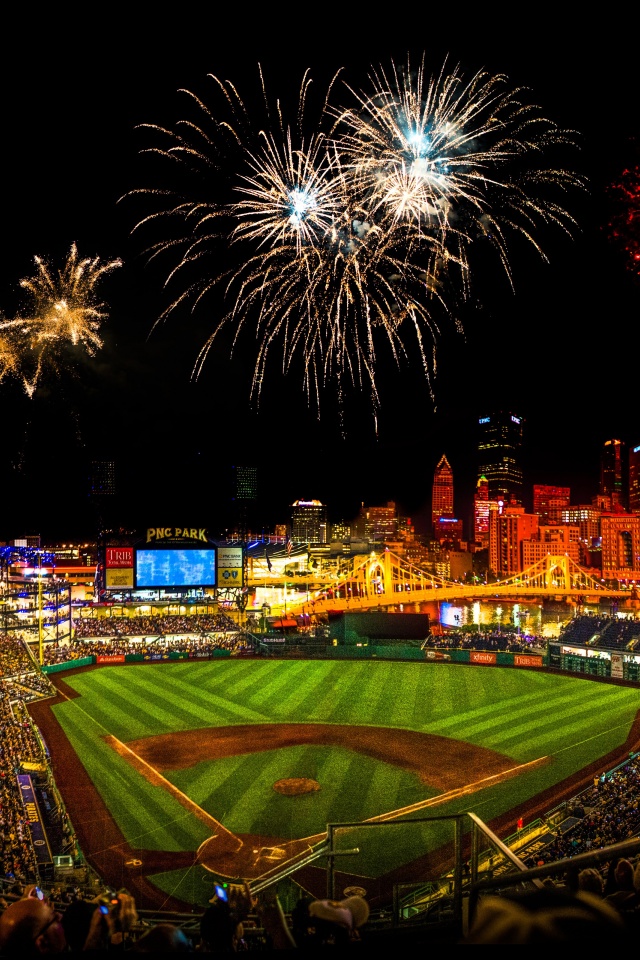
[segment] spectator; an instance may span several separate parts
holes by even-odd
[[[28,897],[10,903],[0,915],[0,953],[5,955],[18,954],[29,956],[35,956],[46,953],[62,953],[68,950],[65,932],[61,922],[62,914],[57,911],[45,900]]]
[[[610,904],[619,910],[624,909],[625,902],[634,898],[636,893],[634,885],[634,866],[628,859],[620,858],[615,864],[613,868],[613,884],[606,889],[610,892],[605,891],[605,900]]]
[[[226,900],[216,894],[209,900],[210,905],[202,915],[200,923],[201,947],[204,952],[208,951],[217,954],[230,954],[245,949],[243,924],[252,908],[252,900],[248,884],[228,884],[226,888]]]
[[[360,930],[368,920],[370,911],[367,901],[361,896],[355,895],[339,901],[333,900],[302,900],[298,902],[296,915],[294,919],[294,935],[297,947],[313,949],[319,947],[344,947],[360,939]]]
[[[585,868],[578,873],[577,882],[578,890],[587,891],[598,896],[603,896],[604,886],[604,882],[602,877],[598,870],[594,868]]]
[[[618,911],[599,896],[583,891],[574,894],[555,888],[545,887],[530,893],[510,896],[487,896],[481,899],[467,936],[461,939],[460,944],[508,944],[515,945],[557,943],[569,943],[610,948],[627,942],[628,932]]]

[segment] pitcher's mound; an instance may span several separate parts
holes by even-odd
[[[273,785],[273,789],[278,793],[289,796],[306,794],[320,790],[320,786],[316,780],[305,778],[287,778],[276,781]]]

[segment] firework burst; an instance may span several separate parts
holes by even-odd
[[[640,280],[640,165],[631,165],[623,170],[619,178],[609,185],[607,192],[612,202],[613,211],[606,228],[609,241],[622,255],[626,268],[636,279]]]
[[[349,87],[355,106],[333,110],[336,121],[335,134],[349,171],[373,214],[410,224],[434,238],[461,268],[461,280],[469,282],[469,247],[478,238],[489,238],[511,279],[507,240],[515,232],[526,238],[544,259],[545,255],[536,234],[540,227],[552,225],[572,234],[578,224],[558,201],[569,189],[585,187],[581,176],[548,163],[559,151],[578,147],[578,132],[563,129],[543,116],[539,107],[526,101],[524,88],[510,89],[506,77],[479,71],[467,81],[458,67],[429,77],[425,72],[424,55],[418,69],[413,69],[409,60],[401,67],[393,63],[388,71],[381,67],[371,71],[369,91],[357,91]]]
[[[99,333],[102,322],[107,316],[105,305],[97,299],[96,286],[102,277],[121,265],[120,259],[102,264],[98,258],[80,260],[74,243],[62,269],[56,272],[40,257],[34,257],[37,271],[34,277],[21,280],[20,286],[31,295],[32,302],[21,317],[11,320],[0,321],[0,380],[9,375],[20,379],[28,395],[32,397],[45,369],[59,370],[65,349],[70,345],[82,348],[88,356],[94,356],[103,343]]]
[[[211,77],[221,102],[212,106],[185,90],[197,114],[170,129],[145,124],[161,144],[144,150],[181,173],[180,189],[147,188],[127,194],[152,200],[154,209],[139,219],[133,233],[151,228],[153,240],[145,249],[150,259],[168,256],[167,288],[179,288],[158,323],[178,309],[203,307],[208,295],[219,290],[228,307],[213,306],[218,318],[195,363],[194,377],[200,376],[206,359],[223,331],[231,330],[234,347],[242,330],[251,329],[257,344],[251,395],[258,400],[274,350],[285,374],[301,359],[305,392],[319,404],[321,390],[329,381],[369,388],[375,414],[379,404],[375,370],[382,350],[400,365],[418,360],[430,390],[441,323],[446,319],[459,328],[456,309],[471,289],[470,247],[478,239],[489,241],[511,280],[507,240],[513,231],[525,237],[544,258],[538,229],[551,224],[571,234],[577,225],[557,199],[569,190],[585,186],[578,175],[547,162],[556,148],[576,147],[578,137],[543,118],[538,108],[525,103],[522,90],[509,90],[505,78],[480,72],[466,82],[458,69],[427,78],[423,59],[417,71],[409,65],[371,71],[369,92],[343,84],[351,106],[332,105],[340,72],[332,79],[313,125],[308,126],[309,73],[303,79],[290,123],[281,100],[271,104],[260,72],[265,122],[257,124],[232,83]]]

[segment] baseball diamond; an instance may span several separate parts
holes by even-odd
[[[530,821],[592,781],[593,775],[617,763],[640,743],[637,690],[625,685],[508,669],[440,664],[229,661],[214,663],[169,663],[80,668],[55,677],[56,698],[29,706],[50,750],[55,778],[85,857],[113,887],[127,886],[142,907],[183,910],[193,901],[167,879],[195,868],[221,877],[253,879],[272,866],[305,851],[324,836],[327,822],[381,821],[475,809],[499,835],[525,811]],[[387,877],[412,879],[436,868],[439,858],[415,852],[402,863],[391,860],[382,867]],[[311,869],[299,876],[306,890],[322,882]],[[344,871],[344,881],[362,882],[362,873]]]

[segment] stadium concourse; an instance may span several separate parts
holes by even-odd
[[[0,780],[2,847],[0,912],[13,902],[30,895],[35,883],[43,889],[49,902],[63,913],[76,901],[95,900],[109,888],[88,864],[78,844],[73,827],[55,783],[49,763],[49,743],[43,738],[38,722],[44,707],[57,693],[51,677],[45,674],[26,639],[5,636],[0,646],[0,721],[3,725],[0,752]],[[519,832],[518,855],[527,866],[539,866],[640,836],[640,767],[638,754],[631,753],[625,763],[618,763],[619,757],[602,758],[597,770],[581,771],[581,778],[539,798],[541,810],[557,809],[562,800],[563,817],[560,822],[532,833],[529,844],[523,844],[526,826]],[[111,622],[110,636],[102,636],[100,621],[84,622],[74,642],[67,645],[46,644],[43,663],[52,665],[82,659],[98,651],[104,654],[146,650],[198,651],[205,656],[218,647],[233,655],[254,655],[256,647],[250,635],[239,633],[236,622],[222,614],[198,624],[195,632],[193,618],[189,618],[190,634],[179,635],[184,626],[169,618],[126,618],[127,624]],[[155,914],[154,889],[143,882],[130,892],[137,906],[138,920],[131,927],[130,938],[133,943],[164,919]],[[186,914],[186,904],[163,897],[163,905],[175,926],[182,928],[192,948],[203,949],[199,924]],[[258,899],[245,919],[245,948],[263,950],[271,944],[262,925]],[[373,944],[375,932],[383,929],[382,913],[371,912],[369,935],[365,926],[361,938]],[[614,886],[612,863],[604,861],[597,867],[605,890]],[[512,813],[491,827],[504,836],[514,822]],[[568,874],[556,884],[564,889],[577,889],[577,878]],[[145,628],[132,636],[124,630]],[[640,733],[634,729],[632,736],[640,742]]]

